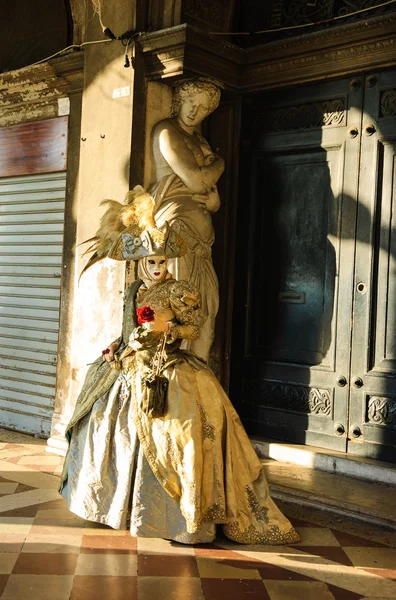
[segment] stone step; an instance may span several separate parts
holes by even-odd
[[[262,458],[270,458],[279,462],[289,463],[312,469],[350,477],[364,481],[396,485],[396,464],[381,461],[315,447],[284,443],[257,437],[251,437],[252,443],[258,455]]]
[[[350,458],[342,454],[316,448],[296,446],[252,437],[252,443],[262,459],[273,499],[320,510],[377,527],[382,527],[389,531],[396,531],[396,490],[395,465],[354,457]]]

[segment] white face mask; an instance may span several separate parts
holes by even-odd
[[[155,281],[161,281],[165,277],[167,270],[167,260],[165,256],[153,256],[144,259],[143,267],[148,279]]]

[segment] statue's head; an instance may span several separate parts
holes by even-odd
[[[216,109],[220,100],[220,90],[216,85],[209,81],[204,79],[199,79],[184,82],[175,87],[172,110],[172,114],[182,120],[183,123],[189,127],[195,127],[208,115]]]

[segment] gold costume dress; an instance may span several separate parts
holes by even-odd
[[[271,499],[262,466],[229,399],[207,365],[191,353],[180,349],[181,339],[166,346],[164,373],[169,381],[165,415],[152,419],[141,410],[142,399],[147,390],[143,382],[152,362],[160,334],[153,330],[138,350],[129,350],[128,342],[136,332],[136,307],[149,306],[155,311],[171,309],[178,324],[190,326],[190,330],[199,335],[199,292],[188,283],[171,279],[155,284],[147,289],[140,280],[131,285],[126,295],[121,348],[126,346],[121,371],[117,371],[100,357],[90,368],[67,431],[69,446],[61,481],[61,493],[67,499],[70,510],[85,519],[107,524],[116,529],[130,528],[131,534],[144,537],[161,537],[189,544],[213,541],[217,524],[222,524],[225,535],[236,542],[251,544],[289,544],[298,542],[298,535]]]

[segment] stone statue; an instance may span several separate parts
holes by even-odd
[[[149,189],[155,200],[156,207],[155,220],[159,227],[167,220],[186,242],[189,250],[185,256],[169,261],[168,269],[176,279],[190,281],[201,293],[202,325],[200,339],[186,343],[185,347],[208,361],[210,348],[213,342],[215,322],[219,301],[218,280],[212,263],[211,252],[214,236],[211,214],[219,210],[220,202],[216,184],[224,170],[224,160],[214,153],[205,139],[198,133],[197,128],[204,118],[217,108],[220,98],[220,89],[208,80],[198,79],[180,84],[174,91],[173,117],[162,120],[153,129],[152,144],[155,172],[155,184]]]

